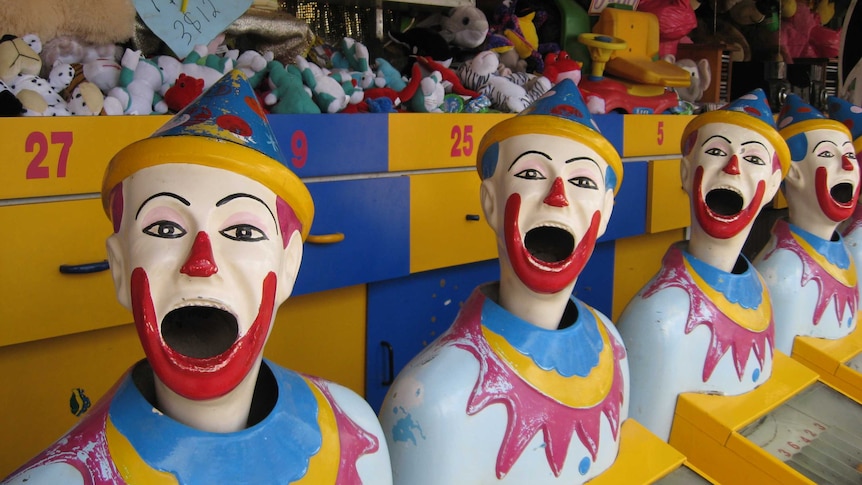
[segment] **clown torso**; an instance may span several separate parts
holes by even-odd
[[[862,206],[857,204],[853,215],[849,220],[842,234],[846,248],[854,262],[857,274],[857,286],[860,279],[860,271],[862,271],[862,264],[855,263],[862,261]],[[860,288],[860,295],[862,295],[862,288]]]
[[[618,452],[620,422],[628,415],[628,369],[624,348],[613,325],[604,316],[573,298],[567,311],[578,312],[572,325],[552,331],[539,328],[512,315],[493,301],[497,286],[493,284],[478,288],[463,307],[451,329],[418,356],[401,372],[384,400],[380,415],[392,458],[394,483],[406,484],[477,483],[581,483],[601,473],[613,463]]]
[[[146,373],[151,373],[148,366],[140,364],[120,381],[83,420],[53,445],[25,465],[5,483],[123,484],[308,483],[366,484],[391,483],[391,474],[386,447],[373,412],[363,400],[350,390],[320,379],[301,375],[266,362],[261,369],[261,379],[272,379],[277,386],[274,406],[260,421],[239,432],[219,434],[200,431],[181,424],[156,410],[140,391],[136,382],[146,381]]]
[[[751,391],[771,376],[774,329],[768,293],[764,283],[752,266],[743,257],[738,260],[736,272],[727,273],[698,260],[686,252],[683,243],[672,246],[665,255],[660,272],[633,298],[621,316],[617,325],[627,348],[632,376],[631,403],[631,416],[661,438],[668,439],[677,398],[681,392],[700,392],[735,395]]]
[[[773,228],[771,238],[754,263],[768,285],[774,307],[776,327],[776,348],[790,355],[794,338],[799,335],[833,339],[847,336],[855,327],[859,296],[855,264],[842,239],[838,237],[831,241],[817,237],[783,220],[778,220]]]

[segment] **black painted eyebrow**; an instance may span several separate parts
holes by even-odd
[[[590,157],[575,157],[565,161],[566,164],[578,161],[583,161],[585,160],[591,162],[596,166],[597,170],[602,178],[604,183],[605,174],[598,162]]]
[[[545,153],[535,150],[529,150],[519,155],[510,165],[506,171],[510,171],[512,167],[521,158],[527,155],[532,154],[536,154],[542,156],[547,159],[551,161],[551,157]]]
[[[819,146],[820,145],[824,143],[829,143],[836,147],[838,146],[834,141],[830,140],[822,140],[816,144],[812,149],[812,153],[815,153],[816,151]]]
[[[261,199],[253,195],[245,193],[235,193],[227,196],[223,198],[216,203],[216,207],[219,207],[235,199],[240,198],[248,198],[256,201],[263,205],[267,210],[270,214],[272,218],[276,228],[276,234],[278,234],[278,223],[275,216],[268,205]]]
[[[186,206],[190,206],[190,202],[186,199],[182,197],[177,194],[169,192],[161,192],[151,196],[144,201],[143,201],[135,215],[135,219],[136,221],[144,206],[153,199],[164,196],[173,198],[177,200]]]
[[[702,144],[701,146],[705,145],[708,142],[714,138],[720,138],[725,141],[729,144],[733,143],[727,138],[721,135],[713,135],[705,140]]]
[[[749,144],[756,144],[761,145],[764,149],[768,151],[768,149],[764,144],[760,142],[755,140],[750,140],[752,141],[747,141],[742,143],[743,146]]]

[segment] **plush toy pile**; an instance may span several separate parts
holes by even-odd
[[[206,45],[198,45],[183,58],[155,50],[141,27],[132,0],[96,0],[89,3],[30,0],[8,4],[0,15],[0,59],[0,116],[126,115],[176,113],[230,69],[241,69],[250,79],[265,107],[273,113],[456,112],[520,112],[564,77],[580,82],[582,63],[571,58],[555,41],[560,38],[558,19],[525,0],[502,0],[488,16],[476,6],[459,6],[427,17],[402,32],[390,32],[389,58],[373,58],[360,40],[346,37],[331,46],[312,35],[290,33],[299,40],[301,50],[284,49],[284,38],[274,35],[256,45],[240,44],[230,37],[234,25]],[[641,2],[645,5],[658,4],[661,23],[679,27],[669,12],[684,12],[691,19],[694,6],[687,0],[676,0],[674,11],[662,2]],[[256,19],[242,23],[242,37],[249,40],[256,25],[272,34],[273,26]],[[661,30],[670,51],[690,27]],[[680,95],[683,100],[693,101],[700,93]],[[746,5],[754,0],[735,0]]]
[[[372,59],[366,46],[357,39],[343,38],[337,45],[311,44],[303,55],[287,58],[268,49],[232,49],[223,34],[207,45],[198,45],[182,60],[170,54],[154,54],[140,38],[140,23],[131,0],[99,0],[86,6],[98,13],[90,23],[82,11],[72,14],[73,2],[34,0],[4,9],[0,16],[0,70],[0,116],[122,115],[174,113],[188,104],[212,83],[233,68],[245,71],[267,109],[274,113],[449,112],[520,111],[550,88],[552,81],[541,75],[545,51],[558,56],[559,46],[539,43],[535,23],[545,16],[543,12],[517,17],[513,2],[505,2],[490,22],[477,7],[461,6],[425,19],[424,23],[402,34],[402,43],[408,51],[409,64],[396,67],[385,58]],[[571,62],[565,69],[579,72],[579,63]],[[60,22],[66,18],[76,18],[76,22]],[[33,13],[43,8],[41,16]]]

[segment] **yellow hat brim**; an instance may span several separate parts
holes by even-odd
[[[571,139],[589,146],[602,156],[614,172],[617,180],[614,189],[615,196],[621,187],[623,176],[623,165],[619,154],[613,145],[600,133],[578,122],[551,115],[540,115],[532,114],[527,116],[516,116],[505,120],[495,125],[485,134],[480,143],[477,155],[477,169],[481,178],[482,172],[482,162],[485,151],[493,144],[514,136],[529,134],[544,134]]]
[[[282,164],[258,151],[245,146],[215,138],[195,136],[157,136],[138,141],[124,148],[113,157],[104,174],[101,192],[102,205],[106,214],[111,218],[110,195],[115,186],[136,172],[145,168],[173,163],[199,165],[227,170],[247,177],[264,185],[290,205],[302,226],[301,234],[304,242],[309,232],[314,216],[314,207],[313,200],[307,188],[300,178]]]
[[[847,126],[836,120],[825,118],[815,118],[797,122],[789,125],[783,129],[779,130],[779,134],[786,140],[803,132],[824,129],[840,131],[846,134],[848,139],[852,140],[852,134]],[[856,148],[854,143],[854,149]]]

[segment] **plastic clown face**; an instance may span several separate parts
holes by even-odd
[[[822,213],[831,222],[838,223],[850,217],[855,209],[859,192],[859,169],[853,144],[846,134],[838,130],[822,129],[815,129],[796,135],[788,140],[795,156],[786,180],[788,202],[792,204],[794,210],[812,214]],[[796,160],[801,153],[802,159]]]
[[[721,239],[732,238],[750,227],[764,205],[772,199],[781,181],[781,168],[774,147],[766,138],[756,132],[734,124],[712,123],[704,126],[691,134],[685,144],[684,153],[685,157],[681,165],[681,175],[683,186],[690,196],[693,214],[701,228],[711,237]]]
[[[290,295],[301,260],[302,246],[299,229],[291,210],[270,190],[258,182],[232,172],[190,164],[170,164],[143,169],[126,179],[121,186],[122,193],[113,195],[122,199],[122,216],[119,231],[108,239],[109,257],[120,302],[133,312],[136,327],[147,357],[157,377],[171,390],[188,399],[201,400],[219,397],[233,390],[260,360],[277,308]]]
[[[482,183],[482,201],[486,216],[497,237],[501,260],[507,260],[518,278],[531,290],[538,293],[558,293],[573,284],[591,255],[597,238],[605,231],[613,207],[613,191],[607,187],[608,164],[596,151],[574,140],[550,135],[527,134],[511,137],[500,142],[498,162],[495,173]]]

